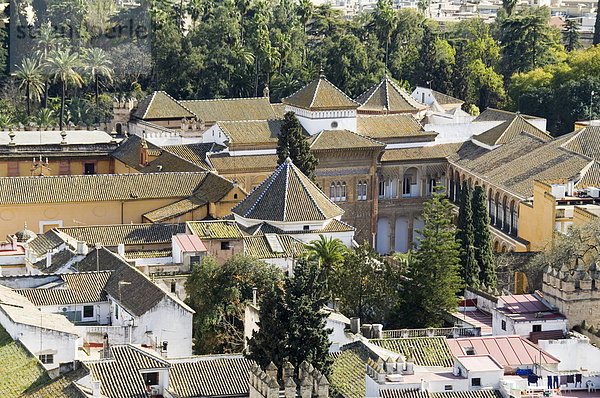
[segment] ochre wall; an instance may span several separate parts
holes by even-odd
[[[519,237],[520,237],[530,242],[529,251],[541,251],[552,238],[555,230],[556,200],[551,193],[552,190],[550,185],[535,180],[534,185],[534,193],[533,206],[531,207],[523,203],[519,203]]]
[[[66,159],[62,159],[69,161],[70,175],[83,175],[85,168],[84,163],[96,163],[96,174],[110,174],[114,172],[114,162],[109,157],[101,157],[102,158]],[[30,159],[10,161],[13,162],[18,162],[18,176],[32,176],[33,158]],[[60,168],[61,160],[57,159],[48,159],[48,168],[44,168],[44,175],[60,175]],[[0,177],[7,177],[9,169],[9,161],[0,161]],[[47,159],[43,157],[43,162]],[[36,160],[39,161],[39,156]],[[39,173],[34,174],[39,176]]]

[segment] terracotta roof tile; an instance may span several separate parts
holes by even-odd
[[[434,138],[438,133],[432,132],[424,131],[420,123],[410,114],[394,114],[392,115],[374,115],[370,116],[364,115],[359,115],[357,119],[357,132],[362,135],[378,140],[384,140],[394,138],[408,138],[417,137],[421,139],[426,138]]]
[[[97,243],[110,247],[115,247],[122,243],[126,245],[168,244],[171,244],[171,236],[181,233],[185,233],[185,223],[159,223],[155,224],[145,223],[139,224],[121,224],[96,226],[65,227],[56,229],[78,241],[84,241],[89,246],[93,246]]]
[[[140,101],[133,112],[133,116],[139,119],[149,119],[178,118],[180,119],[185,117],[187,118],[196,117],[196,115],[189,109],[181,103],[173,98],[164,91],[155,91]]]
[[[338,88],[328,81],[325,77],[321,76],[306,85],[291,95],[281,100],[283,103],[289,105],[304,109],[317,111],[322,110],[332,110],[355,109],[360,105],[350,98]]]
[[[378,148],[383,149],[386,145],[373,139],[347,130],[323,130],[323,131],[313,136],[309,139],[311,151],[334,150],[361,149],[373,149]]]
[[[232,212],[242,217],[253,219],[269,221],[295,221],[324,220],[334,218],[342,215],[344,211],[330,200],[323,192],[290,161],[286,161],[281,165],[264,181],[243,200],[233,208]]]
[[[570,139],[563,144],[563,148],[589,157],[597,161],[600,161],[600,126],[589,126],[583,128],[572,134]]]
[[[438,103],[438,104],[442,105],[453,104],[463,104],[464,102],[465,101],[459,99],[440,92],[433,90],[431,90],[432,93]]]
[[[304,248],[304,243],[289,235],[273,234],[262,234],[264,235],[250,236],[243,237],[245,254],[251,256],[261,259],[274,258],[290,258],[299,254]]]
[[[412,346],[413,349],[413,355],[415,359],[415,364],[419,366],[438,366],[449,367],[453,366],[453,359],[452,354],[449,349],[445,337],[440,336],[438,337],[423,337],[407,338],[385,339],[371,340],[371,342],[381,347],[398,353],[408,357]]]
[[[447,144],[441,144],[421,147],[407,148],[389,149],[385,150],[381,158],[381,162],[408,161],[426,159],[444,159],[455,153],[464,143],[449,143]]]
[[[399,113],[406,112],[417,112],[428,107],[424,104],[420,103],[401,87],[393,81],[386,75],[380,82],[370,88],[354,100],[360,104],[358,111],[373,112]]]
[[[546,132],[537,128],[520,115],[516,115],[515,117],[502,123],[501,124],[473,137],[473,139],[483,143],[489,146],[501,145],[506,143],[517,137],[521,132],[526,132],[547,142],[553,138]]]
[[[224,147],[215,143],[196,143],[198,144],[175,145],[169,146],[165,146],[164,149],[174,154],[205,169],[209,169],[211,168],[206,161],[207,154],[210,152],[218,152],[225,148]]]
[[[254,120],[250,121],[241,121],[219,122],[218,125],[229,140],[230,144],[237,145],[246,145],[250,144],[257,145],[264,144],[276,145],[281,128],[282,120]]]
[[[254,98],[243,98],[221,99],[199,100],[180,100],[179,102],[188,109],[192,111],[199,119],[209,123],[223,121],[260,120],[276,119],[280,117],[272,107],[267,97],[258,97]]]
[[[255,155],[235,156],[231,156],[228,154],[213,154],[208,156],[209,161],[220,174],[227,174],[247,171],[252,170],[272,170],[278,167],[278,159],[277,155]]]
[[[187,226],[192,233],[198,236],[202,239],[241,239],[243,236],[242,232],[235,221],[228,221],[216,220],[214,221],[193,221],[187,222]]]
[[[147,213],[143,214],[143,218],[152,223],[159,223],[170,220],[197,209],[206,204],[206,202],[197,200],[192,197],[190,197],[162,207]]]

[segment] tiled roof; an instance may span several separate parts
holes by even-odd
[[[152,223],[160,223],[180,216],[189,212],[197,209],[206,204],[205,200],[204,202],[192,197],[181,200],[146,213],[142,217]]]
[[[253,219],[269,221],[299,221],[322,220],[330,219],[342,215],[344,211],[330,200],[325,194],[289,160],[283,163],[264,181],[243,200],[233,208],[232,212],[242,217]]]
[[[14,290],[18,293],[26,297],[35,305],[39,307],[44,306],[76,304],[93,303],[106,301],[106,296],[104,292],[104,288],[111,274],[111,271],[102,271],[98,272],[74,273],[58,274],[64,283],[53,288],[36,288],[22,289]]]
[[[214,221],[192,221],[187,223],[188,227],[192,233],[198,236],[202,239],[241,239],[243,235],[236,222],[232,221],[225,221],[218,220]]]
[[[202,356],[170,360],[171,366],[169,373],[169,390],[181,397],[226,397],[247,396],[249,389],[249,371],[253,363],[242,356]]]
[[[435,393],[430,393],[426,391],[395,389],[385,389],[381,391],[381,397],[384,398],[502,398],[502,394],[496,390],[487,390],[455,391]]]
[[[105,248],[104,246],[99,249],[93,249],[80,261],[72,265],[73,268],[80,272],[89,272],[98,270],[100,271],[111,270],[115,270],[127,263],[121,257]]]
[[[123,345],[111,345],[110,350],[113,358],[86,362],[84,363],[90,370],[92,378],[101,382],[101,393],[108,398],[146,398],[148,395],[146,387],[140,370],[163,369],[170,367],[169,363],[149,350],[136,346],[127,344]]]
[[[148,153],[154,153],[155,159],[151,161],[145,166],[140,165],[140,148],[141,138],[136,135],[132,135],[122,142],[120,146],[111,154],[114,158],[134,169],[143,173],[160,172],[193,172],[204,171],[210,168],[205,165],[191,161],[172,152],[161,148],[147,141]]]
[[[572,134],[570,139],[563,144],[563,148],[589,157],[597,161],[600,161],[600,126],[589,126],[583,128]]]
[[[132,115],[139,119],[154,119],[189,118],[196,117],[196,115],[180,102],[174,99],[164,91],[155,91],[140,101],[136,107]]]
[[[40,387],[30,389],[20,397],[27,398],[89,398],[73,385],[74,382],[86,376],[88,373],[84,366],[76,370],[66,373]]]
[[[394,138],[404,138],[408,137],[431,138],[435,137],[437,133],[424,131],[420,123],[410,114],[394,114],[392,115],[359,115],[357,121],[358,133],[365,136],[378,140]]]
[[[465,102],[464,101],[448,95],[434,90],[431,90],[432,93],[438,103],[438,104],[442,105],[451,104],[462,104]]]
[[[322,110],[333,110],[356,109],[359,105],[324,77],[320,76],[291,95],[282,99],[282,103],[304,109],[317,111]]]
[[[277,119],[279,116],[272,107],[267,97],[259,97],[255,98],[243,98],[221,99],[199,100],[180,100],[179,102],[188,109],[192,111],[201,120],[208,122],[251,120],[260,120]]]
[[[8,398],[14,398],[21,397],[25,391],[50,381],[49,377],[36,358],[31,355],[19,342],[15,342],[0,324],[0,396]]]
[[[148,258],[171,257],[172,255],[172,248],[167,248],[165,249],[143,250],[137,250],[125,251],[125,258],[130,259]]]
[[[553,138],[548,133],[536,127],[520,115],[516,115],[515,117],[500,124],[472,138],[489,146],[493,146],[507,143],[515,138],[523,132],[528,133],[547,142]]]
[[[547,142],[526,133],[522,133],[511,141],[493,150],[484,149],[470,142],[464,143],[455,154],[448,156],[449,162],[479,176],[489,183],[502,188],[524,199],[528,198],[533,195],[533,184],[534,180],[565,182],[571,179],[575,179],[586,166],[590,163],[590,159],[561,148],[562,144],[569,139],[570,134]]]
[[[275,234],[291,234],[295,235],[307,233],[312,234],[339,232],[349,232],[357,230],[350,225],[340,220],[334,218],[326,224],[324,228],[317,230],[303,231],[305,230],[289,231],[285,231],[267,222],[263,222],[244,229],[245,232],[250,235]]]
[[[298,255],[304,248],[303,243],[290,235],[268,234],[262,234],[264,235],[252,236],[247,236],[243,237],[245,255],[252,256],[260,259],[275,258],[290,258]]]
[[[365,385],[366,369],[366,363],[369,356],[368,352],[361,346],[355,346],[334,355],[334,360],[331,375],[329,379],[332,389],[340,394],[345,398],[364,398],[366,389]]]
[[[121,224],[97,226],[86,226],[57,228],[57,230],[73,238],[78,241],[84,241],[88,246],[93,246],[97,243],[110,247],[117,246],[122,243],[126,245],[161,244],[170,244],[172,236],[181,233],[185,233],[185,223],[155,224],[143,223],[141,224]]]
[[[116,300],[131,314],[135,316],[140,316],[150,310],[158,303],[165,298],[175,301],[178,304],[185,310],[192,313],[194,312],[191,308],[176,298],[170,295],[157,285],[152,282],[145,274],[123,261],[122,265],[114,270],[106,283],[105,292]],[[124,282],[128,283],[126,288],[119,289],[120,282]]]
[[[593,161],[584,171],[581,177],[577,183],[576,183],[575,187],[579,189],[583,189],[589,187],[589,186],[596,187],[600,186],[600,163],[597,161]]]
[[[477,355],[491,355],[502,367],[517,367],[539,363],[541,354],[543,363],[548,364],[555,364],[559,362],[556,358],[545,352],[540,350],[540,348],[530,341],[518,336],[487,336],[483,337],[448,339],[447,343],[453,355],[458,356],[467,355],[465,347],[472,347]]]
[[[215,143],[195,143],[197,144],[175,145],[162,147],[166,150],[174,154],[205,169],[210,169],[211,167],[207,164],[206,159],[207,153],[212,152],[218,152],[225,148],[224,147]]]
[[[446,144],[441,144],[429,146],[408,148],[389,149],[385,150],[381,158],[381,162],[404,161],[408,161],[426,159],[445,159],[449,156],[456,153],[456,152],[464,143],[448,143]]]
[[[48,231],[43,234],[39,235],[35,238],[27,243],[30,249],[34,251],[38,257],[46,254],[48,250],[52,250],[56,248],[65,242],[63,237],[59,235],[61,234],[53,229]]]
[[[408,338],[386,339],[371,340],[372,343],[381,347],[401,354],[408,358],[412,346],[413,349],[413,356],[415,360],[415,364],[421,366],[438,366],[449,367],[453,366],[453,357],[446,343],[446,337],[438,336],[440,337],[422,337]]]
[[[168,198],[188,197],[193,194],[209,173],[203,172],[191,173],[178,172],[174,173],[154,173],[56,176],[24,177],[0,177],[0,204],[63,203],[128,200],[137,199]]]
[[[278,159],[277,155],[258,155],[236,156],[231,156],[227,154],[215,154],[208,157],[215,170],[222,174],[225,173],[233,173],[254,170],[274,170],[278,165]]]
[[[415,99],[401,87],[394,82],[386,75],[380,82],[370,88],[354,100],[360,104],[358,111],[375,112],[388,112],[392,113],[409,112],[417,112],[428,107]]]
[[[278,140],[278,136],[281,128],[282,120],[253,120],[249,121],[234,121],[218,122],[219,126],[229,139],[229,143],[236,145],[245,145],[252,144],[256,145],[263,144],[276,144]]]
[[[276,114],[277,116],[277,118],[283,118],[286,112],[285,109],[285,104],[283,103],[272,103],[271,106]]]
[[[33,264],[35,268],[41,270],[45,273],[51,273],[55,272],[61,268],[75,257],[77,257],[77,254],[70,250],[65,248],[64,250],[61,250],[56,253],[51,254],[51,263],[49,267],[46,266],[47,262],[46,257],[40,260]]]
[[[504,121],[511,120],[518,115],[519,115],[526,119],[540,119],[539,117],[520,114],[502,110],[492,108],[488,108],[482,112],[473,120],[474,122],[487,121]]]
[[[372,139],[347,130],[323,130],[323,131],[315,135],[310,138],[310,148],[312,151],[331,150],[366,149],[382,148],[386,145],[373,139]]]

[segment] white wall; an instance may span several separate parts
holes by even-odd
[[[110,304],[107,302],[98,302],[96,303],[90,303],[66,305],[46,306],[38,307],[42,312],[60,314],[64,315],[65,312],[79,312],[81,317],[81,322],[97,322],[98,324],[105,325],[109,324],[110,320]],[[91,304],[94,308],[94,316],[90,318],[83,318],[83,307]]]
[[[286,112],[291,111],[295,113],[299,121],[304,128],[310,135],[314,135],[324,130],[343,130],[345,129],[353,132],[357,132],[357,115],[356,110],[343,110],[321,111],[311,111],[286,105],[285,110]]]
[[[502,313],[496,310],[494,310],[492,314],[492,331],[493,335],[511,335],[515,334],[529,339],[530,334],[533,330],[533,325],[541,325],[541,331],[547,331],[561,330],[566,333],[567,328],[567,319],[546,319],[540,318],[533,321],[526,321],[516,322]],[[501,325],[502,320],[506,320],[506,330],[502,330]]]
[[[346,324],[342,322],[335,321],[331,319],[327,318],[326,321],[326,328],[332,330],[329,334],[329,340],[331,344],[329,350],[330,353],[338,352],[340,351],[340,347],[353,341],[344,331]]]

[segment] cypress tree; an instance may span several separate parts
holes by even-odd
[[[479,276],[479,271],[475,256],[474,235],[473,217],[471,205],[470,189],[466,181],[463,181],[461,192],[456,237],[459,241],[461,246],[461,253],[460,257],[461,273],[463,280],[466,285],[472,285],[478,282]]]
[[[307,176],[314,181],[315,175],[314,174],[318,161],[314,155],[310,151],[310,147],[308,143],[305,139],[303,129],[301,125],[293,112],[287,112],[284,117],[278,137],[277,152],[279,165],[283,163],[288,156],[296,166]]]
[[[277,285],[272,285],[261,297],[259,303],[259,320],[257,324],[259,328],[248,342],[249,351],[248,358],[253,360],[264,369],[271,361],[280,369],[288,356],[287,341],[289,314],[284,304],[282,289]]]
[[[435,193],[432,198],[425,203],[422,215],[424,226],[419,239],[420,244],[413,261],[409,263],[402,294],[401,313],[401,320],[404,325],[412,328],[441,326],[443,322],[443,314],[447,311],[455,311],[458,302],[456,294],[461,290],[462,286],[459,270],[459,261],[460,245],[455,239],[455,228],[452,223],[453,207],[443,193]]]
[[[474,242],[475,250],[475,257],[480,270],[479,277],[480,282],[491,288],[496,288],[496,284],[497,280],[492,245],[491,233],[489,227],[490,221],[487,209],[485,192],[481,186],[476,186],[473,193],[472,203],[473,211]]]

